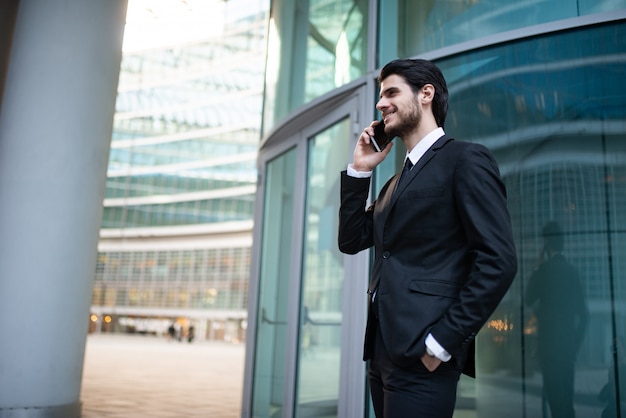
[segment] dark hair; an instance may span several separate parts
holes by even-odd
[[[410,86],[415,94],[419,93],[420,89],[427,84],[432,84],[435,89],[435,93],[432,105],[433,114],[438,125],[443,128],[446,117],[448,108],[448,91],[445,79],[441,71],[436,65],[429,61],[421,59],[398,59],[390,62],[383,67],[378,78],[379,83],[389,76],[394,74],[403,77]]]

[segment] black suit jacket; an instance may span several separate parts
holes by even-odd
[[[409,367],[417,362],[425,352],[425,339],[429,332],[450,353],[460,369],[471,377],[475,375],[473,348],[476,334],[492,313],[507,291],[516,273],[516,255],[506,200],[506,192],[493,156],[484,146],[457,141],[444,135],[426,153],[412,169],[407,180],[394,192],[399,174],[388,181],[373,204],[365,210],[371,180],[351,177],[344,171],[341,176],[341,203],[339,221],[339,249],[351,255],[374,245],[375,255],[369,288],[370,294],[375,291],[378,305],[378,321],[374,320],[370,312],[365,340],[364,360],[371,358],[371,343],[378,323],[386,349],[397,366]]]

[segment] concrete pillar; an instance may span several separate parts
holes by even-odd
[[[0,120],[0,417],[80,417],[80,389],[103,198],[116,95],[127,0],[19,0],[2,101]]]

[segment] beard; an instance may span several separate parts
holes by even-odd
[[[414,100],[408,108],[404,111],[398,110],[396,112],[397,120],[395,125],[391,126],[387,125],[385,131],[386,134],[390,136],[396,136],[400,138],[408,137],[413,132],[417,130],[422,120],[422,108],[418,105],[417,100]]]

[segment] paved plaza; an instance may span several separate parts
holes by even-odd
[[[169,341],[164,337],[115,334],[93,334],[88,336],[86,349],[81,398],[82,404],[82,418],[240,418],[243,383],[245,345],[220,342],[188,342]],[[512,405],[522,405],[519,376],[510,376],[505,372],[482,376],[483,385],[473,390],[489,393],[489,397],[482,397],[476,410],[457,410],[454,418],[474,418],[480,415],[478,410],[489,411],[488,416],[521,416],[511,411]],[[606,370],[579,371],[576,381],[577,399],[576,410],[579,417],[599,417],[603,406],[598,400],[597,393],[605,382]],[[527,377],[524,403],[526,417],[541,417],[541,376],[536,373]],[[307,366],[319,365],[323,357],[321,353],[316,353],[315,361]],[[326,381],[330,373],[319,368],[319,378]]]
[[[136,418],[197,417],[240,418],[245,345],[219,342],[185,342],[169,341],[163,337],[111,334],[93,334],[88,336],[86,349],[81,398],[83,418]]]

